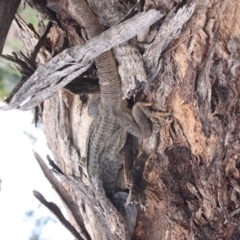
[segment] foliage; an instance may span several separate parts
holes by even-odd
[[[0,101],[4,100],[4,98],[8,96],[11,91],[16,85],[20,78],[19,74],[16,70],[11,67],[10,63],[0,58]],[[8,34],[4,47],[3,52],[3,54],[11,54],[12,51],[23,51],[23,49],[22,45],[17,36],[18,35],[14,25],[14,23],[12,23],[11,27]],[[31,23],[34,27],[36,30],[37,28],[38,20],[36,14],[35,10],[34,10],[28,6],[24,8],[22,4],[21,4],[18,10],[18,12],[23,18],[27,23]]]

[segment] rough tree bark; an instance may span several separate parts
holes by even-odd
[[[146,140],[136,139],[130,136],[121,154],[123,161],[131,162],[127,169],[133,181],[142,203],[137,206],[137,219],[131,239],[240,239],[240,172],[240,134],[239,130],[240,120],[240,2],[236,0],[172,1],[146,0],[142,3],[142,10],[157,9],[165,16],[151,26],[149,36],[140,43],[134,39],[115,47],[113,51],[118,63],[124,96],[131,96],[131,100],[152,102],[154,110],[172,110],[172,116],[152,123],[152,135]],[[52,97],[43,101],[42,120],[47,140],[55,161],[65,175],[60,174],[61,182],[48,170],[37,153],[36,156],[46,176],[62,198],[69,210],[70,221],[76,229],[74,236],[80,239],[130,239],[124,219],[116,210],[105,196],[97,178],[93,184],[88,180],[84,160],[88,127],[91,120],[87,114],[87,103],[92,94],[99,91],[95,67],[93,66],[64,88],[55,93],[59,88],[54,89],[50,83],[44,87],[51,92]],[[38,53],[54,56],[67,48],[83,43],[87,38],[84,29],[71,18],[71,13],[66,4],[74,1],[47,1],[40,7],[35,7],[38,1],[28,0],[29,3],[55,22],[51,30],[50,39],[46,40]],[[99,21],[106,29],[124,19],[127,14],[136,1],[88,0],[89,5],[98,17]],[[22,99],[12,96],[6,102],[8,108],[20,107],[26,96],[19,94]],[[40,79],[36,75],[42,72],[40,68],[29,80]],[[34,98],[42,89],[35,90],[29,95]],[[71,64],[66,61],[61,67],[66,70]],[[42,63],[35,61],[35,67]],[[46,65],[45,70],[53,71]],[[60,82],[65,77],[60,74]],[[80,97],[71,93],[80,93]]]

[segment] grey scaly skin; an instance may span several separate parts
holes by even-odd
[[[106,51],[95,59],[99,79],[101,104],[97,105],[93,102],[98,102],[97,97],[93,98],[89,108],[89,114],[94,117],[93,123],[91,125],[87,141],[87,149],[86,156],[88,173],[90,177],[99,174],[102,176],[104,186],[106,193],[109,197],[113,196],[116,188],[116,179],[121,167],[119,152],[126,140],[127,132],[129,132],[135,136],[142,138],[146,138],[150,136],[151,132],[147,117],[152,117],[158,114],[153,112],[147,108],[150,104],[139,103],[135,104],[132,111],[127,108],[127,102],[122,100],[121,83],[115,60],[111,51]],[[103,29],[96,17],[84,0],[72,0],[75,5],[75,10],[79,14],[75,16],[76,20],[82,24],[85,28],[89,39],[92,38],[102,33]]]
[[[122,165],[119,154],[120,149],[122,148],[126,140],[127,133],[109,113],[108,117],[101,115],[102,107],[101,108],[102,103],[96,104],[100,102],[100,95],[95,95],[91,100],[89,105],[88,112],[90,116],[94,118],[89,130],[87,142],[87,150],[86,154],[87,158],[87,165],[88,173],[92,176],[99,174],[102,176],[103,184],[105,190],[108,197],[112,197],[116,188],[116,179]],[[101,130],[106,134],[98,140],[100,141],[94,141],[97,143],[97,147],[93,146],[94,142],[93,143],[94,138],[101,128],[103,122],[107,121],[107,127]]]

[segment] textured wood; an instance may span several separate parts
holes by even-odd
[[[158,123],[152,128],[156,131],[148,141],[144,143],[144,149],[148,152],[156,151],[156,158],[148,163],[148,167],[145,171],[148,183],[158,192],[163,194],[163,199],[160,204],[150,200],[146,211],[141,213],[136,229],[134,239],[146,239],[152,231],[153,240],[159,238],[180,239],[235,239],[239,238],[239,227],[232,229],[234,222],[239,222],[239,217],[235,212],[238,206],[239,197],[233,179],[238,179],[239,146],[238,141],[239,132],[237,125],[239,121],[238,113],[239,105],[239,79],[237,71],[231,72],[238,64],[239,48],[236,43],[239,33],[237,29],[240,7],[239,2],[221,1],[211,1],[197,4],[196,11],[181,34],[178,40],[170,45],[176,48],[164,55],[162,72],[158,76],[144,91],[150,101],[154,101],[156,109],[160,108],[165,109],[170,105],[173,109],[173,119]],[[219,31],[212,59],[208,57],[214,43],[214,35],[219,25]],[[204,85],[197,85],[198,80],[204,74]],[[208,112],[201,122],[201,108]],[[204,124],[208,125],[209,135],[204,135]],[[204,97],[202,102],[198,98],[199,94]],[[233,212],[235,218],[228,221]],[[215,2],[216,4],[213,9],[209,6]],[[160,140],[156,133],[160,132]],[[227,19],[228,14],[234,14]]]

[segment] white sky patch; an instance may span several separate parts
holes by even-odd
[[[62,205],[60,200],[55,193],[50,184],[45,178],[33,154],[33,150],[39,153],[43,159],[46,159],[46,154],[50,154],[42,129],[37,129],[32,123],[33,113],[14,110],[11,111],[0,111],[0,176],[2,180],[0,196],[0,240],[28,239],[34,227],[34,222],[26,221],[25,212],[29,210],[34,210],[35,216],[40,217],[50,216],[56,219],[44,206],[37,209],[39,204],[38,200],[33,196],[32,191],[37,190],[43,194],[47,201],[55,202],[58,206]],[[63,239],[74,239],[70,233],[56,220],[58,225],[51,221],[45,226],[42,232],[42,239],[48,240]],[[27,133],[37,139],[34,145]]]

